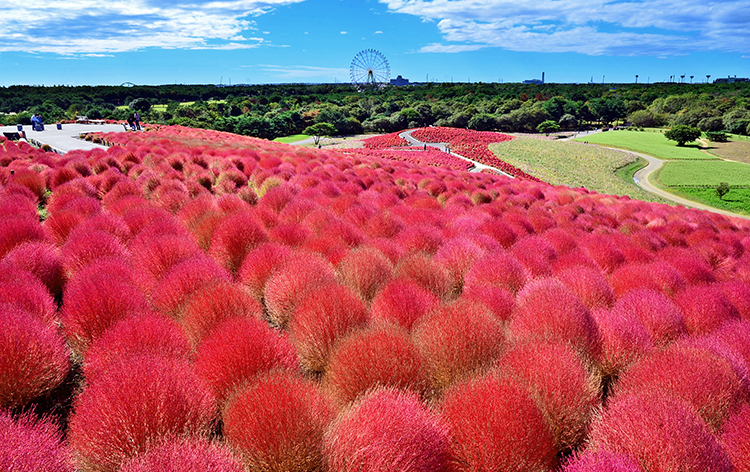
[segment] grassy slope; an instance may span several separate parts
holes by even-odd
[[[631,150],[651,155],[664,160],[683,159],[717,159],[716,157],[701,151],[698,144],[690,144],[679,147],[674,142],[667,140],[659,130],[635,131],[620,130],[599,133],[579,138],[575,141],[587,141],[591,143]]]
[[[682,197],[721,209],[745,215],[750,215],[750,189],[746,188],[733,188],[725,195],[723,199],[719,199],[714,188],[682,187],[678,188],[669,188],[670,191]]]
[[[277,138],[272,141],[287,144],[298,142],[301,141],[310,137],[309,135],[301,134],[296,134],[298,135],[293,135],[282,137]]]
[[[662,169],[659,176],[661,183],[667,186],[715,186],[722,182],[726,182],[730,185],[750,185],[750,165],[744,163],[727,161],[680,161],[678,162],[671,162]]]
[[[643,190],[632,182],[632,172],[628,181],[615,175],[616,170],[637,161],[635,157],[629,154],[573,142],[552,141],[528,137],[519,137],[510,141],[491,145],[490,149],[501,159],[553,185],[565,185],[571,187],[583,187],[600,193],[618,195],[627,195],[635,199],[665,203],[662,199]]]

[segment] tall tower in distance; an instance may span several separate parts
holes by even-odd
[[[542,74],[541,81],[543,85],[545,82],[545,74],[543,71]]]

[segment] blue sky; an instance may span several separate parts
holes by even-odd
[[[685,81],[731,76],[750,77],[750,1],[662,0],[372,0],[218,0],[214,1],[152,0],[5,0],[0,28],[0,84],[91,85],[103,84],[230,83],[349,82],[349,64],[360,50],[371,48],[381,51],[389,60],[392,78],[399,74],[413,81],[468,82],[516,82],[541,76],[544,71],[548,82],[631,82],[662,81],[685,74]]]

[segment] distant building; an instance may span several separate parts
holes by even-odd
[[[535,84],[537,85],[544,84],[545,77],[545,73],[543,71],[541,80],[539,79],[533,79],[525,80],[524,79],[523,84]]]
[[[750,79],[746,78],[739,78],[735,75],[734,77],[720,78],[715,79],[714,83],[726,83],[745,82],[750,82]]]
[[[390,85],[397,86],[405,86],[409,85],[409,79],[406,79],[399,75],[394,79],[390,79]]]

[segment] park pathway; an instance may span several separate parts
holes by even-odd
[[[62,129],[58,130],[55,124],[50,125],[45,125],[45,131],[32,131],[30,125],[24,125],[23,130],[29,143],[39,146],[46,144],[51,146],[54,151],[59,154],[64,154],[72,150],[89,150],[98,148],[106,149],[106,146],[79,139],[81,133],[101,132],[105,133],[110,132],[124,132],[123,125],[117,124],[63,124]],[[16,126],[0,126],[0,134],[7,132],[14,133],[18,131]]]

